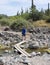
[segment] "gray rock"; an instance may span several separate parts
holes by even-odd
[[[0,65],[4,65],[3,61],[1,59],[0,61]]]
[[[32,52],[31,55],[32,56],[36,56],[36,52]]]
[[[34,49],[40,48],[39,47],[39,43],[35,41],[33,41],[29,44],[29,48]]]
[[[36,55],[41,55],[41,52],[37,52]]]
[[[4,44],[13,43],[11,42],[15,43],[15,40],[17,42],[21,42],[21,40],[22,40],[18,34],[16,34],[5,32],[1,32],[0,35],[0,43]]]
[[[37,41],[40,47],[43,46],[41,47],[46,46],[48,45],[50,48],[50,34],[47,32],[50,31],[50,28],[46,27],[34,27],[36,28],[32,28],[36,31],[34,32],[33,32],[30,38],[33,42],[36,41],[35,44]],[[35,32],[36,32],[36,33],[35,34]]]

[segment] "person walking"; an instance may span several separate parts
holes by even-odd
[[[26,30],[24,26],[22,29],[22,39],[25,40],[26,40]]]

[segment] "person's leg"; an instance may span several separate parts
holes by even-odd
[[[22,41],[23,39],[23,34],[22,36]]]
[[[24,40],[26,40],[26,34],[24,37]]]
[[[22,40],[26,40],[26,35],[22,35]]]
[[[24,35],[22,35],[22,40],[24,40]]]
[[[24,40],[26,40],[26,34],[24,34]]]

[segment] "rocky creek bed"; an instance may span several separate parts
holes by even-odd
[[[33,45],[41,47],[46,46],[50,47],[50,28],[46,27],[36,27],[32,29],[32,35],[30,36],[30,40],[32,40],[28,42],[30,45],[30,47],[32,43],[33,44],[32,47]]]
[[[0,32],[0,55],[5,53],[8,52],[13,54],[14,53],[14,49],[12,49],[12,46],[22,41],[22,40],[19,35],[15,33],[11,33],[3,31],[4,32]]]
[[[28,41],[25,46],[26,46],[26,49],[27,47],[32,49],[33,47],[33,49],[36,48],[46,47],[50,48],[50,28],[46,27],[36,27],[32,29],[32,34],[30,35],[30,39]],[[15,54],[11,53],[12,54],[9,53],[5,53],[7,54],[0,55],[0,61],[4,62],[3,63],[3,65],[27,65],[23,63],[23,60],[21,56],[20,58],[20,55],[13,53]],[[1,32],[0,35],[0,44],[8,45],[6,44],[10,45],[8,44],[13,43],[16,42],[17,43],[23,40],[21,38],[19,35],[5,32]],[[31,64],[32,65],[50,65],[50,54],[44,53],[42,55],[38,55],[32,56],[32,57],[28,59]],[[25,60],[27,60],[26,57]],[[32,52],[33,52],[33,51],[32,50]],[[21,61],[22,61],[22,62],[21,63]]]
[[[35,56],[31,58],[24,58],[24,61],[22,56],[21,58],[19,55],[12,55],[14,54],[9,55],[5,55],[1,57],[0,58],[0,64],[2,60],[3,65],[15,65],[13,64],[18,65],[29,65],[30,64],[25,64],[24,62],[26,61],[27,62],[31,64],[30,65],[50,65],[50,54],[45,53],[41,56]]]
[[[13,43],[17,42],[15,43],[21,42],[21,40],[22,40],[18,34],[16,34],[5,32],[0,32],[0,44],[6,44]]]

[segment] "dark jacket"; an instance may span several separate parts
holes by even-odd
[[[26,29],[24,27],[22,30],[22,35],[25,35],[26,33]]]

